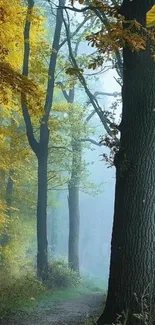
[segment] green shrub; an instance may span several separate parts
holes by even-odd
[[[78,286],[81,282],[81,280],[78,274],[70,269],[67,264],[63,259],[58,259],[60,260],[56,260],[52,261],[49,267],[48,278],[47,286],[51,289],[61,289],[70,287],[74,287]]]
[[[24,302],[29,302],[39,295],[45,289],[42,283],[43,282],[38,281],[33,274],[28,274],[23,277],[19,278],[12,278],[14,277],[6,278],[2,277],[0,281],[0,316],[4,316],[9,313],[14,311],[14,310],[18,309],[22,306]]]

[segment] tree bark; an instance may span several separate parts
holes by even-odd
[[[56,257],[57,246],[58,238],[58,220],[59,210],[57,206],[53,206],[51,212],[49,210],[49,221],[48,232],[49,244],[52,257]],[[60,198],[60,191],[54,191],[56,192],[54,197],[54,201],[59,202]]]
[[[71,176],[68,185],[68,199],[69,221],[69,228],[68,251],[68,263],[70,268],[75,271],[79,273],[79,236],[80,220],[79,197],[79,188],[81,168],[82,150],[81,142],[76,140],[78,136],[72,128],[71,135],[72,153],[72,157]],[[74,102],[75,91],[75,87],[73,85],[73,88],[69,90],[69,94],[63,88],[63,84],[59,83],[62,87],[62,91],[65,98],[68,103],[73,104]],[[72,113],[71,111],[71,115],[72,117]],[[75,55],[76,57],[76,52]]]
[[[79,188],[75,186],[70,186],[69,184],[68,189],[68,196],[69,216],[69,236],[68,255],[68,259],[69,265],[71,269],[77,272],[79,272],[79,232],[80,220],[79,201]]]
[[[9,174],[6,186],[6,213],[9,219],[11,218],[11,207],[12,203],[13,187],[13,181],[11,177],[13,175],[13,171],[10,171]],[[6,224],[3,233],[1,235],[0,245],[3,247],[4,247],[9,243],[10,237],[8,233],[8,226],[6,222]]]
[[[52,207],[52,213],[50,223],[50,248],[52,256],[52,258],[55,257],[56,253],[57,239],[57,231],[58,233],[57,224],[57,209],[56,207]]]
[[[47,123],[42,123],[40,130],[40,143],[39,147],[40,147],[37,155],[38,161],[38,189],[37,212],[37,272],[38,278],[39,278],[45,281],[47,279],[48,269],[48,265],[47,242],[47,175],[48,153],[49,132],[48,128]]]
[[[134,53],[125,47],[123,53],[123,88],[122,90],[123,106],[121,130],[120,151],[115,155],[116,180],[114,218],[111,247],[111,253],[110,270],[107,299],[104,311],[97,323],[99,325],[115,323],[118,315],[125,311],[128,323],[136,325],[140,322],[133,314],[142,312],[142,305],[140,301],[144,292],[148,285],[148,296],[151,301],[152,290],[154,285],[154,269],[155,263],[154,244],[155,224],[154,220],[155,216],[155,64],[148,49]],[[150,8],[150,1],[132,1],[124,0],[122,10],[123,15],[128,19],[135,18],[145,26],[146,17],[146,13]]]
[[[71,269],[79,273],[79,237],[80,219],[79,198],[79,184],[80,180],[81,164],[81,153],[82,155],[81,143],[76,142],[78,141],[73,141],[72,148],[73,152],[72,165],[72,171],[70,180],[68,186],[68,196],[69,218],[69,232],[68,253],[68,262]]]
[[[75,271],[79,273],[79,236],[80,220],[79,197],[79,188],[81,168],[82,151],[81,142],[79,142],[74,138],[78,136],[77,133],[76,135],[73,128],[71,133],[72,153],[72,159],[71,176],[68,185],[68,198],[69,220],[69,228],[68,251],[68,263],[70,268]],[[72,87],[74,88],[70,89],[68,95],[66,91],[62,89],[63,93],[64,96],[67,101],[67,102],[72,104],[74,103],[75,87],[74,86]]]

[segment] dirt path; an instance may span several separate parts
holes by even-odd
[[[85,323],[88,318],[93,317],[95,321],[102,311],[103,307],[103,302],[104,298],[100,295],[94,295],[90,296],[84,296],[74,300],[63,301],[59,302],[54,302],[52,305],[50,310],[44,310],[33,314],[23,321],[20,316],[20,320],[12,320],[11,322],[7,322],[7,325],[80,325]]]

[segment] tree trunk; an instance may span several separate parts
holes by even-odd
[[[57,56],[60,46],[59,42],[60,42],[61,31],[63,20],[63,8],[58,8],[56,12],[56,22],[53,41],[52,47],[56,51],[52,51],[50,58],[48,73],[49,78],[48,79],[45,103],[44,108],[44,112],[45,114],[41,121],[40,128],[40,141],[38,142],[35,137],[31,117],[28,110],[26,94],[24,92],[21,94],[22,110],[26,128],[26,132],[29,144],[31,148],[36,155],[38,160],[38,190],[37,213],[37,242],[38,246],[37,259],[37,271],[38,277],[43,280],[47,280],[48,270],[47,245],[47,176],[47,170],[48,150],[49,136],[48,123],[49,117],[53,102],[54,87],[55,79],[55,72],[57,60]],[[28,0],[28,4],[26,21],[24,29],[24,47],[23,70],[23,75],[28,78],[29,72],[30,44],[29,39],[30,41],[31,16],[33,11],[34,4],[34,0]],[[59,0],[59,6],[64,6],[66,0]]]
[[[13,181],[11,177],[12,175],[13,177],[13,170],[10,170],[9,173],[8,179],[6,187],[6,201],[7,207],[6,212],[9,219],[11,218],[11,209],[12,203],[13,187]],[[8,229],[7,224],[4,231],[4,232],[2,236],[1,244],[2,246],[6,246],[9,243],[10,237],[8,233]]]
[[[72,169],[71,176],[70,180],[68,184],[68,197],[69,219],[69,230],[68,253],[68,262],[71,269],[79,273],[79,236],[80,220],[79,197],[79,186],[80,180],[81,164],[81,160],[82,150],[81,143],[75,140],[76,137],[77,139],[77,133],[76,135],[73,128],[72,131],[72,140],[71,138],[72,146],[72,150],[73,154],[72,159]],[[74,102],[75,89],[74,86],[69,92],[68,100],[69,104]]]
[[[82,150],[81,143],[77,141],[75,140],[77,139],[79,135],[75,132],[74,127],[74,125],[71,131],[72,154],[72,158],[71,177],[68,184],[68,198],[69,220],[69,229],[68,252],[68,263],[70,268],[75,271],[79,273],[79,234],[80,220],[79,197],[79,188],[81,168],[81,160]],[[75,90],[74,85],[73,88],[69,90],[69,91],[68,95],[65,90],[62,90],[64,96],[68,103],[74,104],[74,100]],[[71,119],[73,118],[72,116],[73,110],[70,115]]]
[[[8,179],[6,189],[6,196],[7,210],[7,214],[10,218],[11,216],[11,209],[12,203],[13,187],[13,182],[12,177],[14,173],[14,171],[12,170],[10,170]]]
[[[57,224],[57,216],[58,218],[57,211],[57,207],[52,207],[52,209],[50,224],[50,230],[49,228],[50,234],[50,246],[51,250],[52,258],[55,257],[56,254],[57,240],[58,229]]]
[[[39,279],[46,280],[47,278],[48,270],[47,237],[47,173],[48,153],[48,149],[49,133],[48,128],[46,123],[41,125],[40,134],[40,142],[39,151],[37,156],[38,160],[38,190],[37,213],[37,243],[38,247],[37,256],[37,274]]]
[[[72,172],[72,175],[68,185],[68,197],[69,217],[69,234],[68,255],[68,259],[69,265],[73,271],[79,272],[79,234],[80,220],[79,199],[79,180],[78,176],[75,175],[78,174],[77,170]],[[76,153],[72,155],[77,155],[77,151]],[[73,167],[72,165],[72,169],[74,170]],[[74,160],[75,156],[73,159]],[[75,164],[74,167],[75,169]]]
[[[148,287],[148,296],[151,300],[151,294],[154,284],[154,260],[155,256],[154,252],[155,216],[155,64],[150,54],[148,49],[134,53],[126,48],[123,54],[124,65],[123,74],[123,106],[121,132],[120,151],[115,155],[116,177],[115,208],[114,213],[114,220],[112,236],[110,270],[107,299],[104,311],[97,323],[98,325],[111,324],[116,321],[117,315],[121,315],[123,311],[128,315],[127,323],[136,325],[139,324],[137,318],[131,315],[142,312],[142,306],[141,299],[146,288]],[[136,1],[123,1],[123,14],[128,19],[135,18],[145,26],[145,21],[146,13],[150,8],[150,2],[146,0],[140,3]]]
[[[11,170],[9,173],[9,174],[6,187],[6,203],[7,207],[6,209],[6,213],[9,219],[11,218],[11,207],[12,203],[13,187],[13,181],[11,177],[13,175],[13,171]],[[0,245],[3,247],[7,245],[9,243],[9,239],[8,228],[7,222],[4,229],[4,230],[1,236],[2,237],[0,241]]]

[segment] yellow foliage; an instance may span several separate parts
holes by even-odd
[[[63,101],[64,102],[54,103],[53,106],[53,111],[65,113],[65,112],[68,113],[71,109],[73,106],[73,105]]]
[[[22,70],[24,46],[24,37],[23,33],[24,29],[25,21],[27,13],[27,6],[24,6],[23,1],[17,0],[11,0],[7,1],[3,0],[0,0],[0,104],[3,104],[8,110],[14,106],[14,101],[16,101],[16,109],[17,107],[17,93],[27,93],[28,104],[31,99],[30,105],[32,111],[32,107],[35,106],[35,113],[36,115],[38,110],[36,108],[40,107],[41,99],[44,95],[42,90],[36,82],[37,78],[32,78],[30,73],[30,80],[22,75]],[[44,33],[44,27],[43,25],[44,19],[38,10],[39,9],[34,9],[31,15],[32,24],[31,33],[31,49],[33,61],[34,63],[36,54],[38,55],[38,51],[39,47],[43,47],[43,41],[42,37]],[[33,106],[32,103],[32,97],[33,99]],[[20,98],[18,98],[19,103]],[[34,74],[35,77],[35,71]]]
[[[150,28],[148,27],[153,27],[155,24],[155,5],[150,9],[152,10],[148,11],[147,16],[147,27]]]

